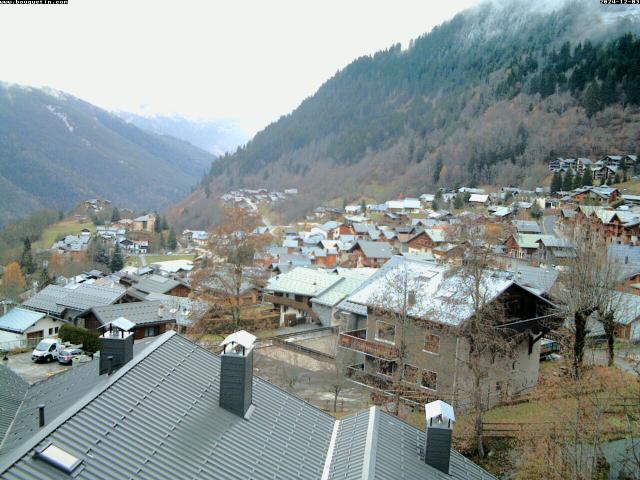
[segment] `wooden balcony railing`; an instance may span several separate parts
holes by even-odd
[[[378,342],[366,340],[366,330],[356,330],[342,333],[339,337],[339,345],[345,348],[357,351],[380,358],[387,359],[394,359],[398,357],[398,351],[396,347]]]
[[[308,316],[315,320],[319,320],[318,316],[307,303],[298,301],[282,296],[264,293],[263,297],[263,301],[271,303],[275,305],[283,305],[288,306],[302,312],[306,312]]]
[[[389,390],[392,386],[392,382],[381,377],[371,374],[365,372],[363,363],[358,365],[348,366],[345,373],[347,378],[355,382],[366,385],[370,387],[382,390]]]

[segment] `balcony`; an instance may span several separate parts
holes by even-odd
[[[339,345],[342,347],[364,353],[365,354],[384,359],[394,359],[398,357],[398,349],[394,346],[385,344],[380,342],[370,341],[366,339],[366,330],[362,329],[341,333],[339,337]]]
[[[301,312],[306,312],[308,317],[312,318],[314,320],[319,320],[318,315],[314,312],[309,304],[305,302],[298,301],[282,296],[264,293],[263,297],[263,301],[271,303],[275,305],[283,305],[297,310]]]
[[[359,364],[346,367],[346,377],[355,382],[361,384],[384,391],[392,388],[392,382],[376,375],[365,373],[363,364]]]

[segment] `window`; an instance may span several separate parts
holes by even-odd
[[[395,331],[395,326],[389,323],[381,321],[376,321],[376,332],[375,339],[378,340],[390,343],[394,343]]]
[[[154,327],[145,327],[144,332],[144,337],[148,337],[155,336],[156,334],[156,328]]]
[[[56,334],[58,334],[59,331],[59,327],[55,327],[54,332]]]
[[[392,361],[383,360],[379,360],[378,369],[378,373],[382,375],[388,376],[392,376],[394,373],[396,369],[396,363]]]
[[[427,333],[425,336],[424,346],[424,350],[429,353],[438,354],[439,352],[440,340],[440,336],[432,333]]]
[[[423,370],[422,375],[421,382],[421,386],[428,389],[433,390],[437,390],[437,374],[438,373],[426,370]]]
[[[419,384],[420,376],[420,370],[415,366],[407,364],[404,368],[404,380],[409,383]]]
[[[48,335],[52,335],[54,330],[53,328],[49,328],[48,331]]]

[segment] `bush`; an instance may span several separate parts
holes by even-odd
[[[63,341],[72,343],[73,344],[82,344],[85,351],[93,353],[100,349],[99,336],[99,332],[75,326],[67,323],[62,325],[59,330],[59,336]]]

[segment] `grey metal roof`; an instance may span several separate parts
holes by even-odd
[[[37,312],[17,307],[13,309],[6,314],[0,317],[0,330],[3,330],[18,333],[23,333],[46,315],[41,312]]]
[[[83,283],[74,288],[68,288],[55,285],[49,285],[26,301],[23,305],[32,309],[44,312],[48,312],[60,315],[65,309],[70,308],[76,310],[83,311],[95,306],[112,304],[124,295],[125,289],[116,285],[110,286],[103,286]]]
[[[448,479],[469,480],[492,480],[493,476],[458,453],[451,449],[450,466],[450,475],[445,474],[427,464],[423,461],[425,437],[423,432],[376,407],[372,407],[368,410],[343,418],[338,424],[329,475],[329,479],[411,480],[415,479],[428,480],[444,480]]]
[[[27,442],[0,456],[0,479],[68,478],[60,470],[34,456],[35,450],[52,443],[82,462],[71,474],[76,479],[248,479],[345,479],[354,478],[423,480],[446,478],[420,460],[419,447],[423,442],[422,432],[380,411],[377,407],[339,421],[320,410],[265,381],[254,377],[253,392],[254,411],[246,420],[218,406],[220,358],[172,331],[157,339],[111,376],[104,375],[63,412],[52,418],[43,429],[33,433]],[[494,478],[470,462],[452,451],[452,478],[473,480]],[[370,473],[367,477],[345,475],[359,471]]]
[[[166,308],[163,308],[163,315],[159,317],[158,312],[159,307],[163,305],[161,301],[147,301],[118,304],[91,308],[91,310],[99,321],[104,325],[114,321],[119,317],[123,317],[132,322],[137,326],[141,326],[162,323],[175,323],[176,319],[176,315]]]
[[[392,254],[391,247],[387,242],[377,241],[369,241],[359,240],[357,244],[359,245],[366,258],[391,258]]]
[[[22,398],[19,410],[15,413],[13,423],[2,439],[0,436],[0,463],[6,454],[32,437],[38,429],[38,405],[45,404],[45,418],[46,424],[62,413],[79,398],[101,381],[106,382],[105,377],[98,376],[98,360],[93,360],[29,386]],[[6,367],[0,367],[0,369],[9,369]]]
[[[6,433],[9,429],[20,407],[21,403],[28,388],[28,383],[7,367],[0,365],[0,385],[3,385],[0,389],[0,445]]]
[[[64,298],[60,299],[57,303],[63,306],[71,308],[75,310],[83,311],[95,306],[108,305],[114,303],[124,295],[126,291],[124,288],[116,285],[108,286],[103,286],[92,284],[82,284],[74,289],[66,289],[70,291]]]
[[[134,288],[145,293],[166,293],[182,283],[179,281],[171,278],[158,275],[151,275],[151,276],[143,278],[132,286]]]
[[[69,293],[69,289],[56,285],[50,285],[34,295],[22,304],[25,306],[39,311],[48,312],[59,314],[63,312],[66,307],[59,305],[57,302],[65,297]]]
[[[542,233],[540,225],[535,221],[517,220],[512,221],[518,232],[523,233]]]
[[[75,479],[173,479],[177,478],[256,479],[320,479],[335,419],[322,411],[260,379],[254,379],[253,395],[254,411],[248,421],[218,406],[219,358],[173,332],[168,332],[155,341],[149,348],[110,377],[107,385],[99,385],[83,400],[76,413],[34,439],[29,449],[21,449],[13,453],[17,458],[0,458],[0,477],[4,479],[31,478],[65,478],[58,469],[33,457],[34,447],[43,446],[51,442],[82,461],[82,465],[73,473]]]

